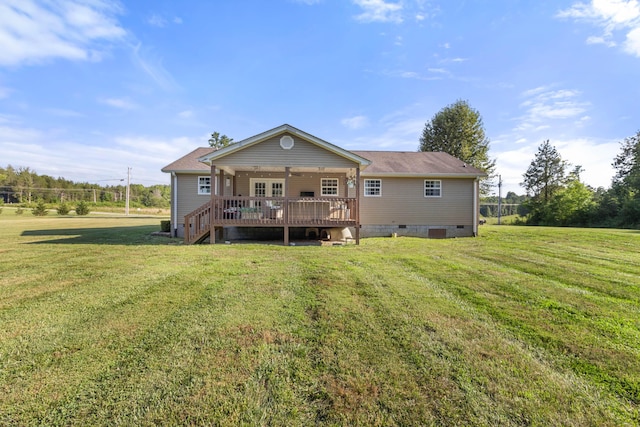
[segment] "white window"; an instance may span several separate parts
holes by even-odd
[[[381,197],[381,179],[364,179],[364,196],[371,197]]]
[[[338,182],[339,182],[337,178],[321,178],[321,196],[338,196]]]
[[[441,197],[442,193],[442,185],[441,180],[424,180],[424,197]]]
[[[199,176],[198,179],[198,195],[210,195],[211,193],[211,181],[210,176]]]

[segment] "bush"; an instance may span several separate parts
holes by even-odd
[[[46,205],[41,199],[32,210],[32,214],[35,216],[45,216],[49,213],[48,212]]]
[[[68,215],[70,211],[70,209],[69,205],[64,202],[61,202],[57,209],[57,214],[60,215]]]
[[[160,223],[160,227],[162,232],[170,232],[171,229],[170,220],[161,220]]]
[[[21,207],[17,207],[15,211],[16,214],[18,215],[22,215],[24,213],[24,209]]]
[[[80,216],[87,215],[90,213],[89,207],[84,201],[80,201],[77,206],[75,210],[76,214]]]

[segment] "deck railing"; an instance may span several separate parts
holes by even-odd
[[[241,196],[229,197],[225,196],[213,198],[213,220],[216,225],[245,225],[270,226],[301,225],[341,223],[356,223],[356,198],[324,197],[320,198],[300,197],[245,197]]]
[[[259,227],[280,226],[312,226],[337,227],[356,226],[357,199],[340,197],[257,197],[235,196],[214,196],[212,200],[185,216],[185,243],[195,243],[206,237],[210,230],[212,222],[215,226],[255,226]]]
[[[190,244],[196,243],[206,237],[211,228],[211,202],[208,202],[185,216],[185,226],[184,237],[185,243]]]

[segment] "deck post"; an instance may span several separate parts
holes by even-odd
[[[284,245],[289,247],[289,216],[288,212],[289,198],[289,182],[290,168],[288,165],[285,169],[284,195],[283,213],[284,229],[283,231],[284,235]]]
[[[360,241],[360,207],[359,203],[360,199],[360,168],[359,165],[356,169],[356,183],[355,187],[356,191],[355,205],[356,217],[356,227],[355,231],[356,237],[356,245],[359,245]]]

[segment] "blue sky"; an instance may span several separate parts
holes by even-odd
[[[567,162],[584,167],[583,179],[588,185],[609,187],[614,172],[610,164],[619,150],[619,142],[640,130],[640,6],[637,0],[548,1],[542,0],[286,0],[206,1],[0,0],[0,165],[27,166],[42,174],[84,182],[102,182],[126,177],[127,167],[132,167],[132,182],[146,185],[170,183],[159,169],[198,146],[206,146],[210,132],[217,131],[239,140],[286,123],[347,149],[415,151],[424,125],[442,108],[462,98],[481,113],[505,191],[525,192],[519,184],[539,145],[548,138]]]

